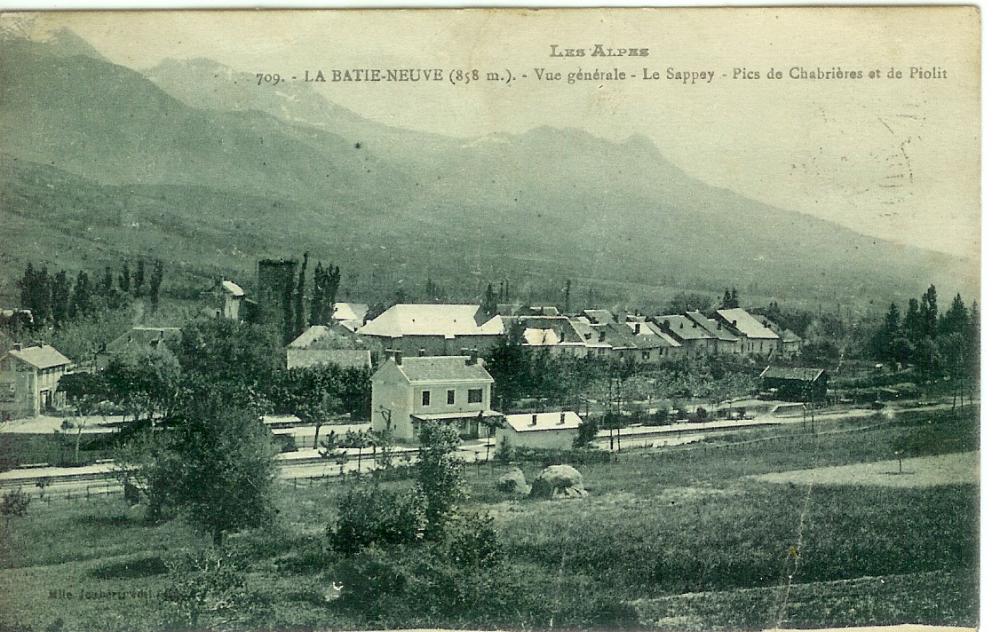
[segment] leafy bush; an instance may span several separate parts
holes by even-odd
[[[168,625],[197,629],[213,629],[228,628],[253,623],[257,624],[271,612],[271,605],[268,596],[248,589],[238,560],[216,548],[185,554],[166,563],[169,570],[167,587],[162,593],[164,600],[173,605],[168,614]]]
[[[396,545],[416,542],[422,539],[426,525],[426,499],[419,493],[412,490],[401,492],[387,490],[373,485],[351,488],[338,502],[338,516],[335,525],[327,526],[327,537],[331,548],[339,552],[353,554],[370,545]]]
[[[31,500],[30,496],[19,488],[4,493],[0,507],[0,514],[7,516],[21,516],[25,515]]]

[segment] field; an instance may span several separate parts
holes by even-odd
[[[975,626],[977,619],[978,485],[965,483],[910,487],[760,481],[753,476],[859,463],[882,465],[901,444],[911,458],[972,452],[978,448],[976,417],[910,413],[893,420],[873,419],[823,427],[829,434],[760,431],[761,442],[748,430],[730,438],[742,442],[620,454],[616,462],[578,465],[591,496],[573,501],[511,500],[493,488],[504,466],[467,467],[468,508],[488,511],[496,521],[513,577],[531,598],[485,620],[474,612],[448,621],[427,620],[419,603],[373,620],[321,597],[336,576],[337,557],[327,549],[324,528],[335,516],[335,499],[347,486],[335,481],[281,486],[280,529],[231,536],[229,544],[244,562],[249,585],[268,597],[272,611],[257,624],[280,628],[347,628],[441,624],[514,628],[648,626],[682,630],[918,623]],[[158,595],[168,585],[167,563],[182,550],[208,546],[209,541],[178,520],[152,526],[119,498],[44,503],[34,500],[26,516],[6,520],[0,562],[0,629],[162,629],[171,608]],[[529,481],[541,464],[522,463]]]

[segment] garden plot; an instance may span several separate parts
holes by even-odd
[[[827,485],[866,485],[896,487],[927,487],[958,484],[979,484],[979,451],[972,451],[941,455],[891,460],[754,475],[750,477],[764,482]]]

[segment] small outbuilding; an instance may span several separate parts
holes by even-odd
[[[506,415],[504,424],[497,434],[498,445],[504,442],[512,448],[524,447],[529,448],[568,449],[572,448],[574,439],[577,437],[582,420],[577,413],[570,411],[560,411],[558,412],[544,412]]]
[[[804,401],[815,402],[826,398],[828,384],[828,375],[825,369],[812,368],[782,367],[768,366],[760,375],[762,382],[762,391],[771,394],[773,398],[789,401]]]

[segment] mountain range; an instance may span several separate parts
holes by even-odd
[[[140,71],[111,63],[79,37],[65,30],[42,42],[7,38],[0,61],[0,209],[9,245],[1,255],[0,299],[14,300],[13,281],[27,260],[75,270],[138,255],[166,257],[184,280],[225,274],[252,285],[254,261],[266,256],[310,255],[340,264],[358,294],[420,289],[429,277],[457,298],[472,298],[487,281],[510,278],[513,290],[537,299],[557,291],[566,277],[618,300],[634,300],[642,288],[715,291],[724,286],[748,287],[761,296],[863,298],[910,295],[933,281],[968,287],[969,263],[955,257],[876,239],[793,210],[778,209],[697,180],[677,168],[643,135],[615,144],[576,129],[536,128],[520,134],[494,134],[467,140],[389,127],[331,103],[307,84],[282,84],[279,89],[259,89],[253,76],[204,59],[170,60]]]

